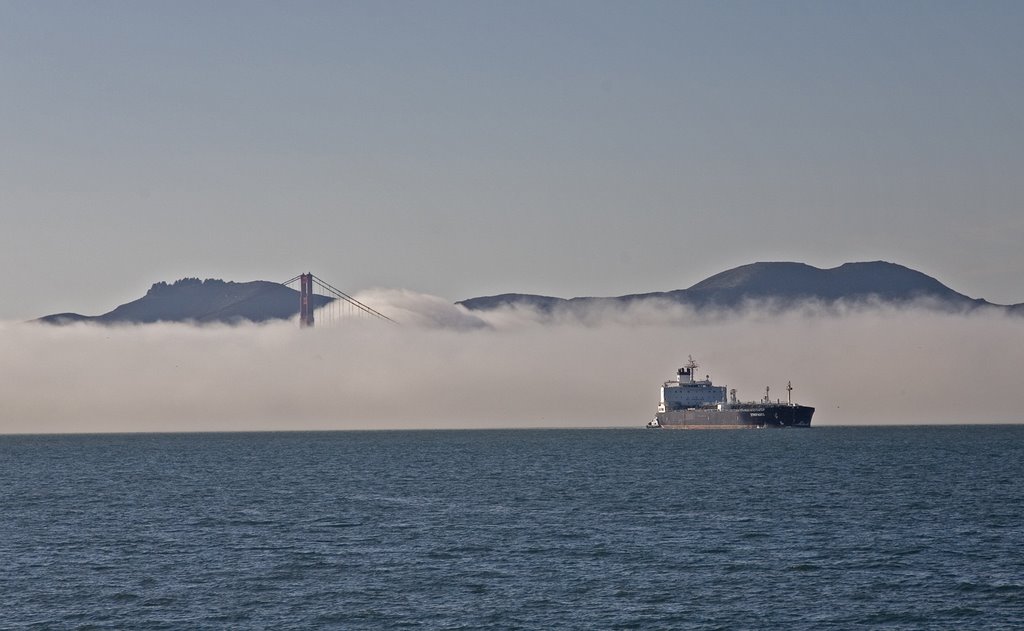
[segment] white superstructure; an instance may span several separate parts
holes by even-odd
[[[677,372],[677,380],[664,382],[661,391],[661,399],[659,407],[659,412],[706,406],[724,405],[726,401],[726,388],[722,386],[714,386],[709,377],[699,381],[695,380],[695,373],[697,366],[691,356],[686,366],[681,368]]]

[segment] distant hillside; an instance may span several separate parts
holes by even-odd
[[[610,297],[581,297],[569,299],[518,293],[473,298],[456,303],[471,310],[483,311],[512,306],[526,306],[547,314],[567,312],[585,314],[590,307],[610,305],[621,306],[648,299],[658,299],[698,309],[723,310],[739,309],[753,300],[765,308],[784,310],[811,301],[826,306],[872,303],[903,305],[920,301],[933,309],[955,312],[989,309],[1024,316],[1024,303],[1010,306],[997,305],[960,294],[927,275],[900,265],[878,261],[845,264],[831,269],[821,269],[801,263],[785,262],[764,262],[745,265],[712,276],[686,289]],[[42,323],[61,324],[86,321],[104,324],[138,324],[160,322],[230,323],[267,321],[294,317],[298,312],[299,293],[283,285],[267,281],[235,282],[212,279],[185,278],[172,283],[158,282],[142,297],[96,317],[64,312],[39,318]],[[315,295],[315,306],[320,307],[331,301],[328,297]]]
[[[214,279],[185,278],[171,284],[156,282],[143,297],[122,305],[107,313],[96,316],[86,316],[74,313],[55,314],[39,318],[42,323],[61,324],[86,321],[104,324],[136,324],[160,322],[235,323],[247,321],[256,322],[290,318],[298,314],[299,292],[278,283],[259,281],[237,283]],[[331,301],[328,297],[314,295],[315,306],[319,307]]]
[[[686,289],[603,298],[585,297],[567,299],[526,294],[506,294],[473,298],[457,303],[471,310],[481,311],[513,306],[527,306],[546,313],[562,310],[570,311],[599,304],[628,304],[639,300],[660,299],[699,309],[738,309],[753,300],[782,310],[810,300],[828,306],[874,302],[895,305],[902,305],[922,301],[932,308],[949,311],[966,311],[986,307],[1024,314],[1024,304],[1007,307],[968,297],[953,290],[931,277],[909,268],[892,263],[877,261],[848,263],[835,268],[823,269],[796,262],[762,262],[745,265],[712,276]]]

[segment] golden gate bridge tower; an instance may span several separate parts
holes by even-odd
[[[283,283],[286,286],[291,286],[297,282],[299,294],[299,328],[313,328],[316,319],[314,313],[318,313],[321,320],[329,324],[353,317],[362,318],[378,319],[393,323],[395,321],[310,273],[303,273]]]
[[[299,275],[300,283],[300,304],[299,323],[301,328],[312,327],[314,324],[314,310],[312,305],[313,287],[313,275],[309,273]]]

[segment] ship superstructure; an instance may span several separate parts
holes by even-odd
[[[702,381],[695,378],[698,366],[691,356],[687,364],[678,370],[676,379],[664,382],[661,388],[661,397],[655,417],[647,426],[653,428],[716,429],[776,427],[809,427],[815,408],[791,403],[792,385],[787,383],[787,403],[780,400],[772,402],[770,398],[770,389],[766,387],[765,396],[760,402],[739,402],[734,388],[727,397],[725,386],[715,386],[707,374]]]

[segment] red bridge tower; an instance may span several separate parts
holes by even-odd
[[[301,328],[313,327],[314,323],[314,318],[313,283],[313,277],[312,273],[300,274],[300,308],[299,319]]]

